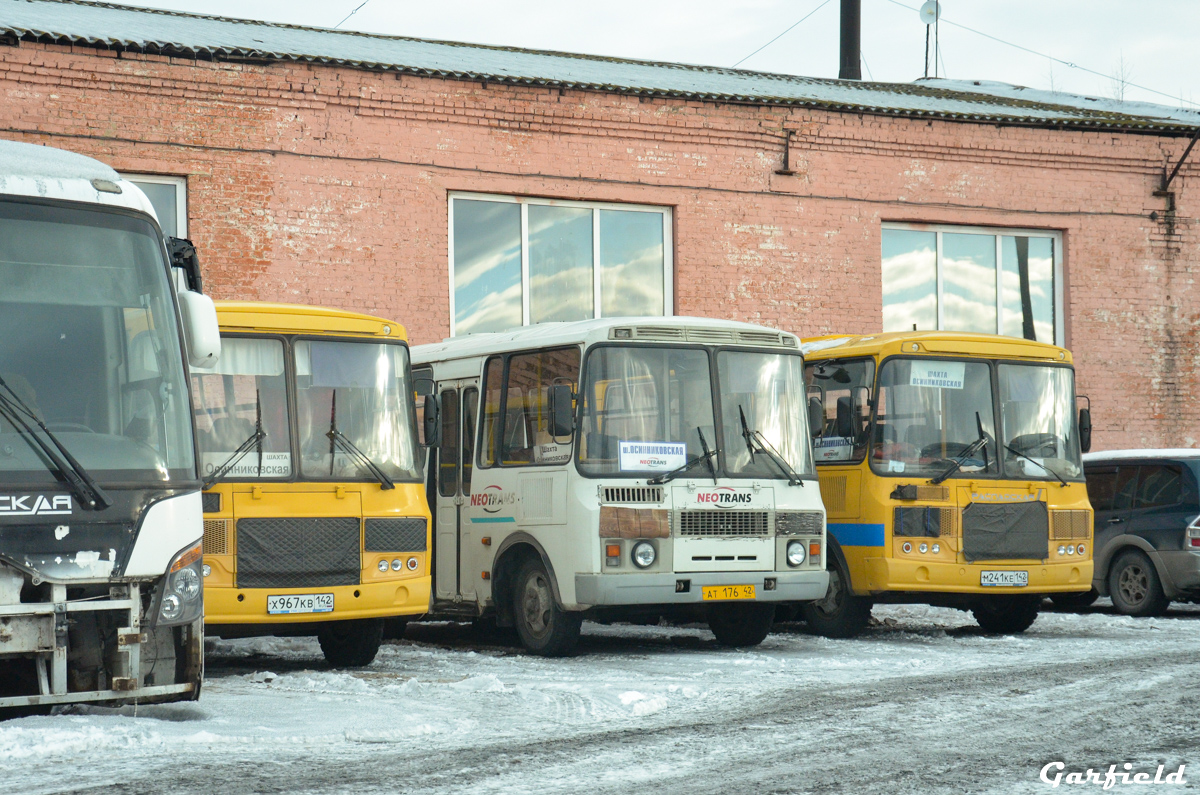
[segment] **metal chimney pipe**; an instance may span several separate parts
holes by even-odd
[[[848,80],[862,80],[860,61],[861,7],[861,0],[841,0],[841,17],[840,62],[839,79]]]

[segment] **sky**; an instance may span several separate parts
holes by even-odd
[[[606,0],[602,3],[561,0],[440,0],[436,2],[385,0],[357,0],[115,0],[125,4],[300,24],[406,36],[721,66],[740,64],[741,68],[817,77],[838,77],[839,0]],[[1189,107],[1200,107],[1200,0],[942,0],[937,73],[953,79],[995,80],[1044,89]],[[908,82],[924,75],[926,29],[917,12],[922,0],[862,0],[864,77],[887,82]],[[955,25],[965,26],[1034,52],[1007,45]],[[782,33],[775,42],[746,58]],[[805,21],[783,32],[811,12]]]

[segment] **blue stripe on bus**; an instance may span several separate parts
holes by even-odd
[[[475,517],[471,518],[471,523],[500,523],[515,522],[515,518],[511,517]]]
[[[883,524],[856,523],[836,523],[828,522],[827,527],[829,532],[833,534],[840,545],[845,546],[883,546],[885,536]]]

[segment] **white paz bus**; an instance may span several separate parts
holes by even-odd
[[[87,157],[45,147],[0,140],[0,718],[77,702],[141,702],[194,699],[199,695],[203,666],[201,539],[203,526],[187,370],[189,364],[209,366],[219,357],[220,343],[213,303],[201,294],[198,260],[189,242],[164,237],[146,195],[107,166]],[[183,271],[188,290],[173,287],[173,267]]]
[[[424,422],[430,451],[430,498],[435,516],[433,617],[478,617],[493,614],[501,626],[514,626],[528,651],[549,656],[571,653],[584,615],[610,619],[659,612],[700,612],[723,645],[757,645],[768,633],[777,603],[812,601],[826,595],[825,516],[812,459],[799,340],[791,334],[748,324],[683,316],[548,323],[502,332],[470,335],[413,348],[414,381],[428,386]]]

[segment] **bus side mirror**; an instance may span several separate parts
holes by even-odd
[[[824,426],[824,417],[823,404],[820,397],[813,396],[808,398],[807,408],[808,410],[808,421],[811,436],[818,437],[823,434]]]
[[[431,394],[427,394],[424,399],[423,410],[423,446],[430,447],[436,446],[439,426],[438,405],[436,397]]]
[[[1079,417],[1078,421],[1081,451],[1085,453],[1090,451],[1091,446],[1092,428],[1092,423],[1089,408],[1082,408],[1079,412]]]
[[[851,397],[838,397],[836,407],[836,435],[845,438],[850,438],[854,436],[854,429]]]
[[[559,384],[549,387],[549,404],[550,434],[555,438],[574,435],[574,409],[572,404],[573,394],[570,385],[564,384]]]
[[[185,346],[189,363],[192,367],[210,369],[216,365],[221,353],[221,342],[215,306],[211,298],[191,290],[182,290],[178,295]]]
[[[853,435],[855,445],[861,444],[864,440],[869,425],[870,392],[867,387],[859,386],[851,389],[851,408]]]
[[[188,289],[197,293],[202,293],[202,282],[197,250],[190,240],[172,237],[167,237],[167,245],[170,256],[172,268],[177,268],[183,271]]]

